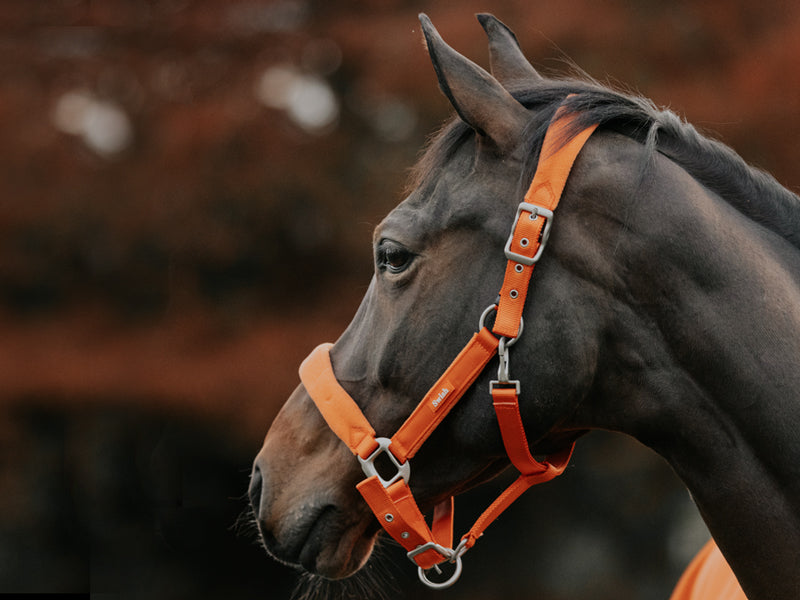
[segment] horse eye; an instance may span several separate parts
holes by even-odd
[[[400,273],[407,269],[413,259],[413,254],[407,249],[396,243],[387,241],[381,244],[378,250],[378,264],[381,269],[385,269],[394,274]]]

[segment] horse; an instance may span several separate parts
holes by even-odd
[[[382,526],[389,531],[398,511],[375,512],[356,487],[366,473],[379,491],[406,484],[421,514],[447,504],[447,499],[494,478],[512,464],[500,418],[485,392],[499,380],[519,386],[518,417],[528,456],[546,472],[562,469],[576,440],[595,429],[629,434],[664,458],[687,487],[719,550],[749,600],[788,600],[800,597],[800,314],[800,199],[769,175],[750,166],[732,150],[644,98],[611,89],[587,77],[545,78],[526,60],[512,31],[491,15],[477,16],[489,39],[490,65],[488,72],[447,45],[425,15],[420,15],[425,42],[441,88],[457,114],[430,143],[414,169],[407,197],[374,229],[374,275],[354,318],[336,342],[309,356],[301,382],[274,420],[253,466],[249,494],[263,545],[275,559],[329,579],[347,578],[366,564]],[[529,267],[509,246],[509,230],[525,217],[546,222],[535,241],[542,249],[526,292],[519,325],[495,340],[483,363],[462,385],[440,384],[478,324],[482,332],[511,292],[504,286],[507,270]],[[550,142],[557,151],[588,130],[571,161],[556,214],[521,202],[541,163],[550,125],[566,115],[570,120]],[[452,386],[459,395],[412,452],[387,437],[418,411],[420,398],[449,402]],[[437,533],[410,558],[435,557],[426,563],[460,563],[468,535],[453,549]],[[372,431],[357,440],[335,420],[345,411]],[[332,390],[350,404],[325,408],[320,398]],[[414,457],[413,476],[403,472]],[[368,451],[352,448],[367,439]]]

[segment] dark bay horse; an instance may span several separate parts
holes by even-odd
[[[592,81],[543,79],[522,56],[513,34],[492,16],[479,15],[490,42],[491,75],[447,46],[424,15],[423,32],[441,87],[458,115],[434,140],[416,168],[411,193],[374,231],[374,277],[351,324],[329,351],[335,377],[380,436],[394,433],[474,332],[478,318],[500,289],[506,262],[503,250],[517,207],[535,171],[545,130],[559,107],[576,118],[577,126],[600,124],[578,156],[568,180],[545,251],[531,281],[524,313],[524,332],[515,340],[513,370],[521,385],[521,416],[534,455],[557,453],[594,428],[627,433],[662,455],[685,483],[715,539],[750,600],[800,599],[800,200],[767,175],[746,165],[735,153],[643,99],[614,92]],[[277,559],[331,579],[345,578],[364,566],[381,526],[354,487],[363,478],[359,464],[323,418],[304,385],[300,385],[276,418],[253,467],[250,495],[264,545]],[[417,452],[409,485],[422,510],[492,478],[510,465],[486,389],[495,372],[489,365]]]

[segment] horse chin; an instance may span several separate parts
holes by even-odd
[[[368,526],[356,526],[350,528],[342,533],[329,535],[318,539],[309,539],[300,555],[300,564],[305,571],[332,580],[337,580],[350,577],[362,568],[371,555],[379,531],[367,532]]]
[[[305,511],[304,515],[282,535],[275,537],[262,530],[262,542],[268,553],[279,562],[316,576],[332,580],[337,580],[349,577],[361,569],[370,557],[380,528],[371,516],[354,521],[347,521],[336,506],[329,505],[313,510]]]

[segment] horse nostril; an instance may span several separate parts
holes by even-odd
[[[258,518],[260,514],[261,499],[263,483],[263,480],[260,469],[257,464],[255,465],[253,471],[248,492],[250,501],[254,514]]]

